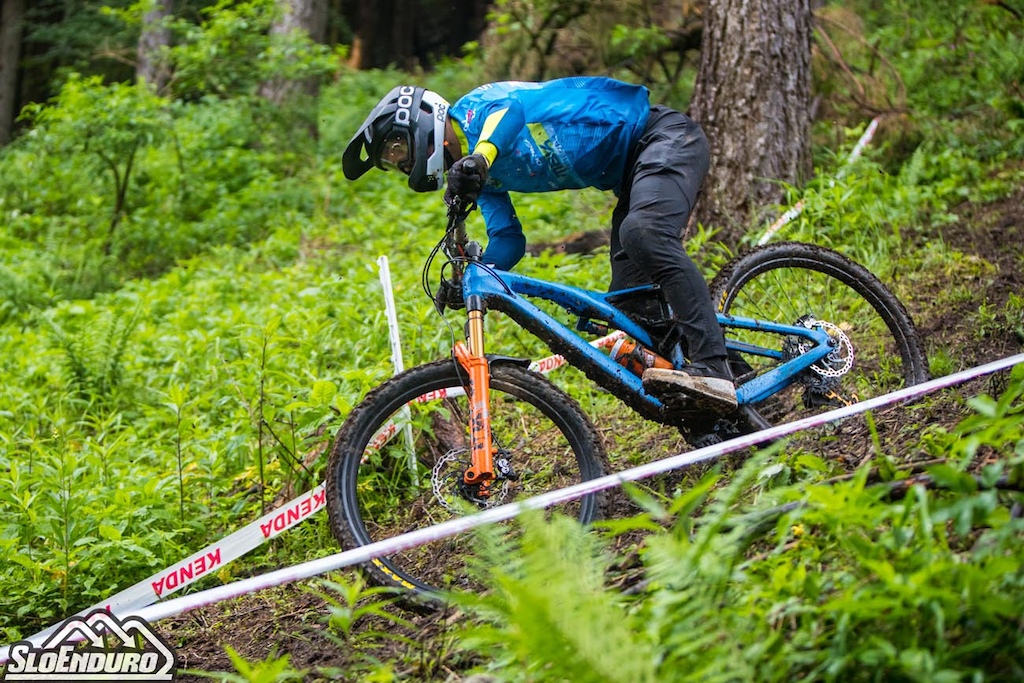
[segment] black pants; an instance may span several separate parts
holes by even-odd
[[[699,125],[684,114],[656,104],[652,107],[648,123],[638,144],[613,213],[611,238],[612,274],[611,291],[653,282],[659,284],[671,309],[682,344],[682,351],[691,362],[726,357],[724,337],[718,323],[708,287],[699,270],[682,246],[682,236],[710,163],[708,143]]]

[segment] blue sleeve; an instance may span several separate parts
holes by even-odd
[[[507,192],[485,192],[478,198],[478,204],[487,229],[488,242],[483,255],[484,263],[493,263],[498,269],[509,270],[517,264],[525,254],[526,239],[510,198]]]
[[[499,156],[512,150],[519,139],[526,124],[526,119],[524,107],[518,98],[509,94],[494,90],[484,90],[483,105],[477,115],[482,118],[482,124],[476,146],[486,142],[493,145]],[[494,158],[488,158],[488,163],[493,163]]]

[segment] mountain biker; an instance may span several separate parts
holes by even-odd
[[[371,112],[343,152],[343,171],[353,181],[373,167],[404,172],[413,191],[424,192],[441,189],[448,182],[445,199],[449,204],[454,197],[477,202],[487,227],[488,243],[482,258],[502,270],[512,269],[525,254],[526,239],[510,198],[509,192],[539,192],[590,187],[614,191],[619,200],[612,214],[610,291],[657,282],[672,312],[678,351],[688,360],[681,370],[650,368],[643,373],[643,386],[670,406],[690,402],[722,414],[736,408],[736,392],[727,361],[725,344],[705,280],[682,246],[681,238],[709,165],[709,149],[702,129],[686,115],[661,105],[651,105],[647,88],[601,77],[572,77],[540,83],[502,82],[479,86],[451,105],[437,93],[415,86],[396,86]]]

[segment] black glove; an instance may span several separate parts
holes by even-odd
[[[452,165],[448,172],[448,186],[445,193],[445,202],[451,204],[453,198],[458,197],[469,203],[477,200],[488,178],[488,166],[484,157],[480,153],[461,158]]]
[[[446,307],[452,310],[464,308],[465,304],[461,285],[448,279],[442,279],[438,290],[434,298],[435,306],[439,313],[443,314]]]

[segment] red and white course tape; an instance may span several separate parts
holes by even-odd
[[[105,609],[116,615],[129,614],[154,603],[211,574],[303,521],[325,507],[325,484],[321,483],[314,488],[205,548],[147,578],[103,601],[77,613],[76,616],[84,616],[98,609]],[[400,426],[390,421],[374,437],[368,447],[379,448],[399,433]],[[554,355],[533,363],[531,367],[540,372],[549,372],[565,364],[562,356]],[[431,392],[417,398],[416,402],[440,400],[455,393],[442,391]],[[590,343],[599,347],[612,345],[623,333],[617,332]],[[34,643],[41,643],[55,631],[58,625],[54,625],[28,639]],[[396,372],[402,370],[400,348],[392,343],[392,358]],[[380,264],[385,292],[391,291],[386,260]],[[388,314],[393,342],[397,334],[397,326],[392,314]],[[0,647],[0,663],[5,662],[10,646]],[[393,311],[393,304],[389,304],[389,310]]]
[[[99,603],[77,613],[76,616],[84,616],[98,609],[105,609],[113,614],[126,615],[166,597],[207,576],[312,516],[326,505],[325,483],[316,487],[205,548]],[[40,644],[54,632],[59,623],[29,638],[32,643]],[[0,663],[7,661],[9,645],[0,650]]]
[[[347,551],[141,608],[111,609],[121,618],[136,616],[152,622],[224,600],[238,597],[260,590],[310,578],[464,532],[483,525],[510,519],[527,510],[541,509],[613,487],[705,461],[875,409],[919,398],[930,393],[1024,363],[1024,353],[1006,358],[861,402],[693,451],[679,454],[661,460],[517,502],[504,505]],[[290,504],[252,523],[263,531],[263,526],[283,515],[281,522],[271,522],[268,531],[279,533],[274,526],[281,525],[281,532],[312,514],[313,501],[296,513],[288,513]],[[28,639],[35,644],[42,643],[55,626]],[[9,655],[9,645],[0,649],[0,663],[6,662]],[[179,567],[202,552],[174,566]],[[325,503],[321,496],[317,509]]]
[[[798,216],[803,210],[805,203],[802,198],[796,204],[781,215],[766,231],[756,244],[760,246],[765,244],[784,226]],[[845,168],[859,157],[876,132],[881,116],[873,118],[855,145],[844,165],[837,174],[840,178],[845,172]]]

